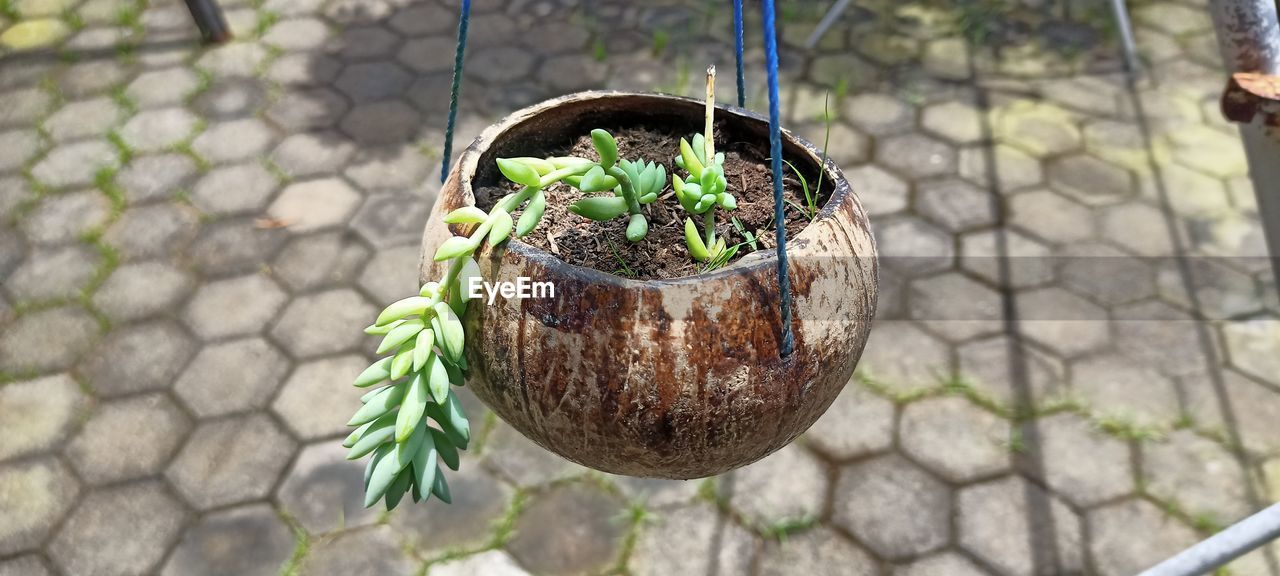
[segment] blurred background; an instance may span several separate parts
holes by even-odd
[[[582,574],[1132,574],[1280,498],[1280,311],[1239,135],[1217,112],[1225,75],[1204,0],[1146,0],[1130,4],[1142,70],[1125,74],[1113,19],[1103,1],[855,0],[812,49],[804,45],[830,3],[782,1],[779,25],[786,127],[828,148],[870,214],[882,256],[879,318],[855,379],[807,436],[761,462],[721,477],[684,482],[613,477],[576,466],[537,448],[471,400],[470,415],[479,437],[451,481],[454,505],[404,503],[392,513],[361,508],[361,463],[344,460],[344,425],[361,393],[349,384],[371,359],[376,340],[359,332],[385,304],[417,290],[418,240],[437,189],[458,11],[449,0],[223,0],[234,42],[204,49],[184,5],[172,0],[0,0],[0,574],[443,574],[447,575]],[[456,150],[509,111],[553,96],[597,87],[700,95],[705,65],[719,65],[722,103],[734,97],[731,9],[720,1],[476,0],[471,24]],[[747,107],[766,110],[758,3],[747,2]],[[1233,562],[1230,574],[1280,576],[1276,545]]]

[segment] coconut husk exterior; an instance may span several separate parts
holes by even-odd
[[[876,251],[866,214],[838,167],[827,161],[825,180],[835,185],[829,201],[802,233],[788,239],[796,351],[781,357],[777,258],[760,253],[708,274],[667,280],[634,280],[571,265],[542,250],[514,240],[495,250],[485,247],[475,255],[486,281],[516,281],[520,276],[555,284],[555,298],[496,300],[492,306],[473,300],[464,318],[471,375],[467,384],[498,416],[539,445],[570,460],[601,471],[636,476],[687,479],[715,475],[753,462],[786,445],[809,428],[843,390],[862,352],[875,314],[877,295]],[[689,126],[692,133],[702,127],[703,102],[673,96],[611,92],[588,92],[561,97],[521,110],[485,130],[456,161],[439,195],[424,232],[421,281],[439,280],[445,268],[430,258],[448,235],[465,231],[442,223],[444,213],[474,203],[473,186],[498,180],[495,157],[545,155],[545,150],[597,127],[626,123]],[[768,120],[739,108],[719,107],[716,122],[741,137],[768,139]],[[785,157],[817,170],[823,154],[812,145],[784,132]]]

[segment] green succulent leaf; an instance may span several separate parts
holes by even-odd
[[[600,157],[600,165],[606,170],[614,165],[618,158],[618,152],[616,140],[606,131],[602,129],[595,129],[591,131],[591,137],[593,145]]]
[[[513,182],[526,186],[537,187],[540,185],[540,175],[536,169],[526,164],[515,159],[499,158],[496,162],[501,173],[507,178]]]
[[[512,231],[514,224],[513,220],[509,213],[504,211],[498,212],[488,236],[488,242],[491,246],[495,246],[506,240]]]
[[[710,256],[707,248],[697,228],[692,219],[686,218],[684,230],[685,240],[691,256],[697,261],[701,262],[707,260]]]
[[[444,222],[448,224],[473,223],[483,222],[489,216],[486,212],[474,206],[465,206],[455,210],[444,216]]]
[[[680,166],[688,172],[695,178],[701,178],[704,167],[697,154],[691,146],[688,141],[682,138],[680,142],[681,161]]]
[[[443,432],[431,427],[430,432],[434,441],[434,446],[439,454],[439,459],[443,461],[449,468],[455,471],[459,469],[460,461],[460,456],[457,447],[452,444],[447,435]]]
[[[404,470],[399,473],[384,495],[386,510],[391,511],[397,506],[402,499],[405,493],[410,489],[412,482],[412,473],[408,470]]]
[[[540,176],[545,175],[553,171],[557,168],[550,160],[546,159],[530,157],[517,157],[510,160],[524,164],[529,167],[534,169]]]
[[[602,168],[597,166],[586,173],[582,178],[578,187],[582,191],[588,193],[598,192],[612,189],[619,186],[619,182],[615,177],[605,174]]]
[[[410,343],[403,344],[392,360],[390,371],[391,380],[398,380],[407,375],[412,367],[413,353],[414,345]]]
[[[574,213],[596,221],[607,221],[628,212],[628,206],[625,198],[617,196],[597,196],[578,200],[569,206],[569,210]]]
[[[346,425],[350,426],[357,426],[375,420],[394,409],[399,405],[405,393],[406,383],[395,384],[385,387],[376,392],[352,417]]]
[[[425,323],[420,318],[408,319],[392,330],[386,335],[376,351],[377,354],[383,354],[398,347],[413,338],[425,327]]]
[[[368,424],[366,428],[361,427],[366,431],[352,444],[346,458],[352,460],[365,456],[383,444],[393,440],[395,431],[396,414],[388,413]]]
[[[401,469],[398,465],[398,461],[394,456],[394,445],[387,443],[378,448],[374,458],[372,471],[366,483],[364,506],[368,508],[378,501],[386,492],[395,479]]]
[[[626,236],[629,241],[634,242],[638,242],[644,239],[648,232],[648,222],[643,214],[631,214],[628,225],[626,229]]]
[[[418,446],[412,461],[412,469],[420,486],[428,488],[434,484],[435,477],[438,473],[437,461],[439,457],[435,440],[435,431],[431,430],[431,434],[425,434],[423,440]]]
[[[421,315],[431,304],[431,299],[419,296],[415,296],[400,300],[388,306],[379,316],[375,324],[381,326],[411,315]]]
[[[448,485],[443,474],[437,470],[432,486],[431,491],[437,498],[446,503],[451,503],[451,497]]]
[[[516,228],[516,233],[517,237],[523,237],[532,232],[532,231],[540,221],[545,211],[545,195],[542,190],[538,190],[524,209],[518,221]]]
[[[442,404],[446,402],[449,394],[450,376],[443,360],[436,355],[433,354],[425,371],[427,378],[428,389],[431,397],[436,403]]]
[[[588,165],[594,165],[595,163],[589,159],[572,156],[564,157],[552,157],[547,159],[556,169],[579,168]]]
[[[396,442],[402,443],[409,439],[421,421],[430,397],[426,375],[419,370],[410,380],[408,389],[401,404],[396,422]]]
[[[390,366],[393,359],[389,357],[378,360],[363,371],[355,380],[354,386],[364,388],[388,380],[390,375]]]
[[[469,256],[478,246],[478,242],[469,237],[461,236],[452,236],[440,245],[435,254],[433,260],[439,262],[463,256]]]
[[[465,342],[465,335],[463,326],[457,315],[443,302],[435,306],[436,315],[443,333],[443,350],[450,359],[455,361],[462,356]]]

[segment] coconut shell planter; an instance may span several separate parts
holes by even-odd
[[[385,496],[389,508],[405,496],[450,498],[440,464],[457,469],[458,451],[469,443],[469,427],[450,385],[466,385],[503,420],[538,444],[560,456],[601,471],[634,476],[689,479],[714,475],[754,462],[781,448],[808,429],[833,402],[850,378],[868,337],[876,306],[876,253],[866,214],[840,171],[816,146],[783,132],[788,205],[786,222],[795,351],[783,355],[781,321],[767,119],[737,108],[716,107],[712,132],[703,101],[665,95],[589,91],[561,97],[519,111],[485,130],[456,161],[434,205],[423,238],[422,293],[391,305],[366,332],[383,337],[382,358],[355,382],[372,390],[352,421],[351,458],[372,454],[366,472],[366,506]],[[508,298],[486,292],[467,303],[464,285],[548,285],[555,291]]]

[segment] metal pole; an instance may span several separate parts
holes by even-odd
[[[1232,72],[1250,72],[1273,76],[1280,74],[1280,21],[1275,0],[1217,0],[1211,3],[1211,9],[1224,61]],[[1261,221],[1268,246],[1273,273],[1280,282],[1280,116],[1275,110],[1262,110],[1240,126]]]
[[[1131,23],[1129,19],[1125,0],[1111,0],[1111,6],[1116,25],[1120,35],[1126,69],[1131,73],[1136,73],[1139,68],[1139,63]]]
[[[230,40],[232,36],[231,32],[220,7],[215,0],[184,0],[205,42],[211,44],[221,44]]]
[[[850,0],[838,0],[827,12],[813,31],[806,41],[806,48],[810,50],[814,48],[825,34],[848,7]]]
[[[1259,547],[1280,536],[1280,504],[1274,504],[1155,566],[1144,571],[1138,576],[1185,576],[1207,574],[1246,553]]]

